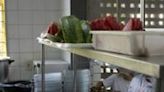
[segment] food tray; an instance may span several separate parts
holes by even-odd
[[[93,34],[93,47],[96,49],[107,51],[115,52],[124,54],[133,55],[137,56],[142,55],[152,56],[157,55],[164,55],[164,31],[113,31],[109,31],[97,30],[99,31],[94,31],[90,32]]]
[[[61,48],[92,48],[92,43],[64,43],[54,42],[48,39],[37,38],[41,44],[42,43],[48,45],[52,47]]]

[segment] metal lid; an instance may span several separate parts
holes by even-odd
[[[0,57],[0,62],[9,62],[9,64],[15,61],[9,58],[11,57]]]

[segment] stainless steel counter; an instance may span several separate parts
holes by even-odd
[[[50,46],[51,47],[56,48],[70,52],[73,54],[75,54],[88,58],[99,60],[103,62],[109,63],[120,67],[124,68],[140,73],[144,74],[157,78],[156,91],[154,92],[164,92],[164,60],[164,56],[160,56],[146,57],[141,57],[131,56],[120,54],[109,52],[101,51],[90,48],[91,49],[87,48],[62,48],[58,47],[57,43],[54,43],[51,41],[39,38],[38,40],[42,45],[44,48],[44,45]],[[43,52],[42,56],[44,56],[44,49]],[[44,85],[43,86],[43,92],[44,92]],[[45,57],[43,57],[43,61],[45,61],[44,58]],[[44,71],[42,71],[43,73],[44,76]],[[76,92],[76,91],[77,90],[73,91]],[[43,79],[42,81],[44,81]],[[44,82],[42,83],[44,84]],[[44,66],[44,63],[43,64]],[[76,72],[76,69],[75,70]],[[44,77],[43,78],[44,80]]]
[[[164,56],[160,56],[146,57],[141,57],[131,56],[120,54],[109,52],[102,51],[91,49],[84,48],[86,49],[78,48],[61,48],[57,47],[54,43],[43,39],[39,39],[39,43],[47,45],[51,47],[57,48],[63,50],[68,51],[74,54],[80,55],[88,58],[95,59],[112,64],[117,66],[131,70],[137,72],[152,76],[157,78],[164,77]]]
[[[164,56],[145,57],[137,57],[125,55],[119,54],[108,52],[101,51],[90,49],[84,49],[74,48],[67,50],[73,53],[86,57],[99,60],[115,65],[121,67],[134,71],[148,75],[158,78],[160,77],[164,77],[163,66],[164,68]]]

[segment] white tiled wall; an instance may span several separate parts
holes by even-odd
[[[48,24],[52,21],[58,21],[62,16],[71,14],[70,13],[70,0],[6,0],[6,12],[7,18],[6,16],[7,22],[7,29],[8,49],[8,53],[11,58],[15,60],[15,62],[11,64],[9,76],[10,80],[16,80],[31,79],[33,73],[31,67],[32,69],[32,61],[35,60],[40,60],[41,58],[41,45],[37,42],[36,38],[41,32],[45,30]],[[60,50],[52,48],[46,47],[46,59],[61,59],[63,56],[63,52]]]

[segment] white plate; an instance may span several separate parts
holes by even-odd
[[[62,43],[54,42],[54,45],[55,43],[57,47],[62,48],[88,48],[92,47],[92,44],[90,43]]]
[[[40,43],[53,47],[64,49],[62,48],[91,48],[92,47],[92,43],[64,43],[54,42],[48,39],[37,38]]]

